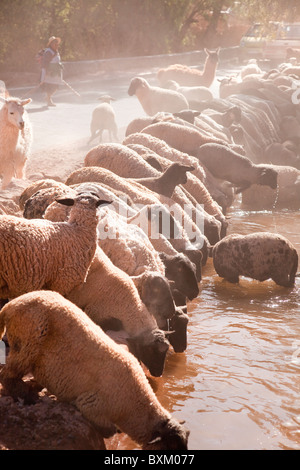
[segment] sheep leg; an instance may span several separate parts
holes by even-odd
[[[277,275],[273,276],[272,275],[272,280],[278,285],[285,287],[293,287],[294,283],[294,279],[289,277],[288,275],[282,276],[284,275],[278,276],[279,275],[275,276]]]
[[[227,281],[231,283],[238,283],[239,281],[239,275],[234,271],[227,269],[226,268],[226,272],[217,270],[216,271],[219,276],[223,278]]]
[[[249,182],[245,182],[241,184],[241,186],[235,189],[235,194],[238,194],[244,191],[250,187],[251,185],[251,183]]]
[[[100,130],[97,134],[97,130],[92,130],[91,132],[91,136],[88,142],[88,144],[92,142],[95,138],[99,136],[99,134]]]
[[[99,430],[104,438],[108,438],[114,435],[117,431],[116,426],[109,420],[105,416],[105,407],[102,405],[96,392],[84,392],[75,400],[75,404],[84,417],[96,425]]]

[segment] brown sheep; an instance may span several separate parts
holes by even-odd
[[[31,372],[38,384],[45,387],[61,401],[73,402],[84,417],[99,427],[104,437],[111,437],[118,429],[126,433],[146,450],[154,449],[187,450],[188,432],[159,402],[137,360],[121,346],[108,337],[83,311],[57,293],[49,291],[36,291],[19,297],[6,304],[1,311],[0,320],[0,339],[6,329],[10,350],[6,364],[0,373],[0,380],[10,394],[16,398],[21,397],[26,398],[27,388],[21,377]]]
[[[298,254],[292,243],[284,237],[278,234],[267,232],[258,232],[242,236],[237,234],[228,235],[214,246],[212,251],[213,263],[216,271],[218,275],[233,283],[238,283],[240,275],[258,280],[259,281],[264,281],[270,278],[278,285],[286,287],[293,287],[298,265]]]

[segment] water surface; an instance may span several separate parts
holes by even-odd
[[[279,287],[271,279],[262,283],[242,277],[238,285],[233,285],[220,278],[215,272],[210,258],[204,269],[198,298],[188,304],[189,321],[187,350],[182,354],[169,353],[163,377],[150,381],[161,403],[178,419],[184,419],[191,432],[189,440],[189,450],[209,449],[300,449],[300,298],[300,278],[296,278],[296,285],[292,288]],[[245,234],[260,231],[276,232],[287,237],[294,244],[300,256],[300,211],[279,210],[258,212],[243,211],[237,203],[229,213],[230,219],[229,233]],[[122,434],[106,442],[109,449],[137,449],[136,445]]]

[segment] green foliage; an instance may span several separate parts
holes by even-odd
[[[238,2],[230,0],[58,0],[0,0],[0,22],[1,26],[0,47],[0,71],[37,71],[35,60],[35,53],[45,46],[49,37],[55,35],[62,38],[60,50],[63,61],[102,59],[106,58],[171,53],[203,47],[208,47],[215,35],[216,29],[222,10],[231,7],[242,17],[246,17],[253,21],[262,21],[293,17],[300,12],[300,0],[265,0],[264,2],[256,0],[245,0]],[[201,37],[196,37],[194,26],[199,20],[200,16],[208,19],[208,28]]]

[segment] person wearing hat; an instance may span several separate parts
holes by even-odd
[[[60,55],[58,50],[61,39],[55,36],[51,36],[48,41],[47,46],[45,50],[42,58],[41,67],[41,72],[40,83],[42,87],[46,94],[47,104],[49,106],[56,106],[52,100],[52,96],[57,90],[63,79],[62,72],[63,67],[61,61]]]

